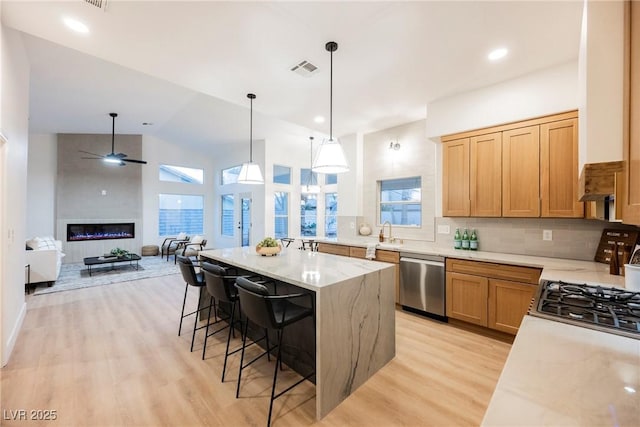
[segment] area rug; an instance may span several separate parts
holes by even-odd
[[[104,285],[115,283],[130,281],[179,273],[179,267],[173,263],[173,259],[167,260],[157,256],[144,256],[139,262],[139,269],[137,270],[128,264],[115,264],[112,270],[111,265],[97,266],[92,268],[92,275],[89,276],[87,267],[82,262],[78,263],[63,264],[57,281],[50,288],[45,284],[39,284],[35,290],[34,295],[40,295],[50,293]]]

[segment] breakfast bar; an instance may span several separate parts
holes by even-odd
[[[395,272],[393,264],[338,256],[316,252],[285,248],[278,256],[259,256],[252,247],[243,247],[200,251],[200,258],[228,265],[311,291],[315,293],[316,337],[316,418],[320,419],[326,415],[395,356]]]

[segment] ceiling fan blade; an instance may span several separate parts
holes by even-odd
[[[81,159],[88,159],[99,160],[103,160],[103,158],[101,157],[81,157]]]
[[[130,159],[122,158],[121,161],[124,162],[128,162],[142,164],[147,164],[147,162],[142,160]]]
[[[127,154],[121,153],[115,153],[114,156],[119,158],[123,158],[127,157]]]
[[[100,158],[104,158],[104,156],[99,154],[89,152],[81,150],[77,150],[82,153],[88,154],[99,157]]]

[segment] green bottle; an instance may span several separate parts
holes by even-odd
[[[454,236],[454,249],[461,249],[462,247],[462,240],[461,235],[458,228],[457,227]]]
[[[467,229],[464,229],[464,231],[462,237],[462,249],[465,250],[469,250],[470,246],[469,235]]]
[[[475,229],[473,229],[470,238],[470,250],[477,250],[478,248],[478,242],[477,235]]]

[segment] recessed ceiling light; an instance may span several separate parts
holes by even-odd
[[[488,60],[495,61],[504,57],[507,55],[508,51],[506,48],[499,48],[490,52],[488,56]]]
[[[325,118],[322,116],[317,116],[314,118],[314,122],[317,123],[323,123],[325,122]]]
[[[89,33],[89,29],[86,25],[79,21],[73,18],[67,17],[63,17],[63,21],[67,27],[76,32],[85,34]]]

